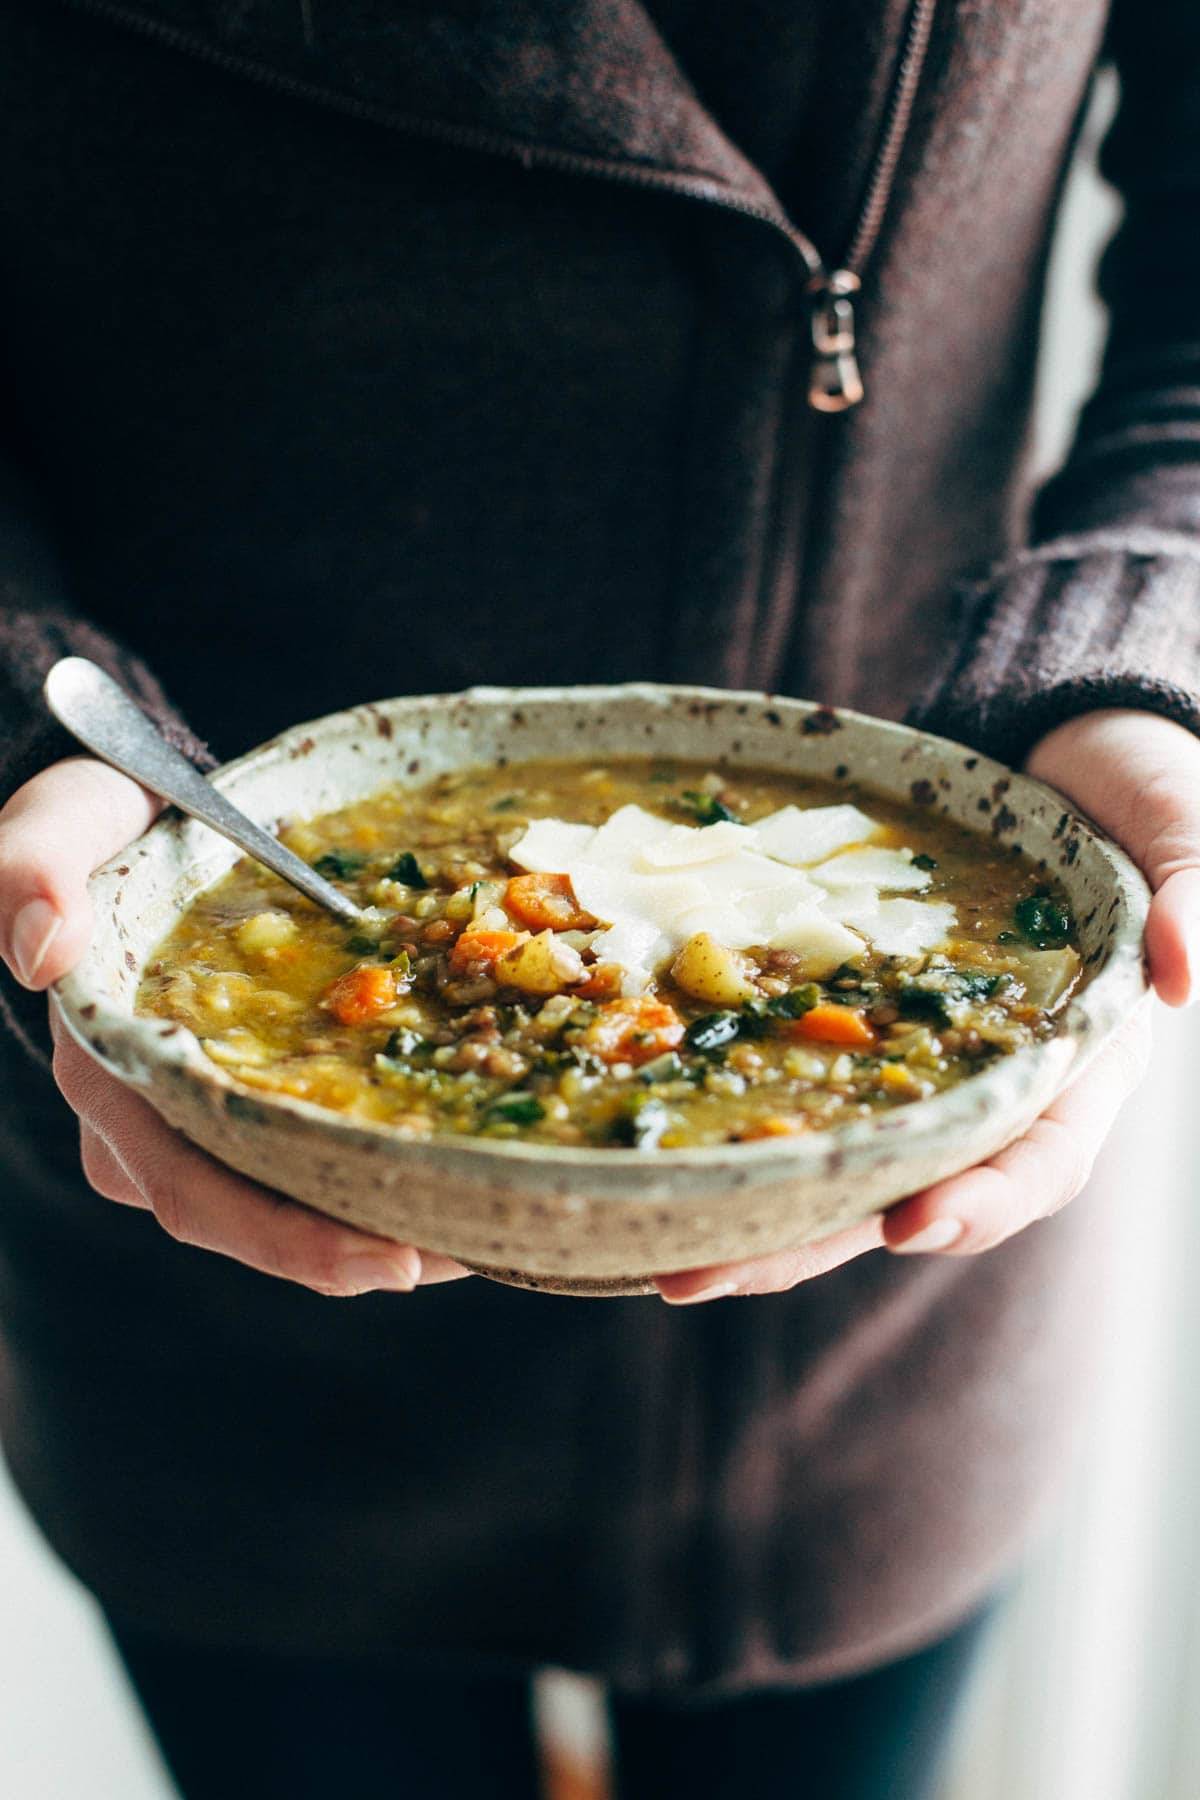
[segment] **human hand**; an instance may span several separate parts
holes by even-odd
[[[114,1078],[74,1042],[54,1016],[54,1078],[80,1122],[81,1157],[86,1178],[101,1197],[151,1211],[170,1236],[329,1295],[348,1296],[381,1289],[406,1291],[468,1273],[458,1263],[341,1225],[250,1181],[206,1155],[165,1124],[149,1104]],[[146,829],[159,809],[158,802],[131,780],[95,760],[74,757],[46,769],[21,788],[0,811],[0,955],[24,987],[41,991],[79,962],[91,935],[92,916],[85,883],[93,870]]]
[[[1031,1223],[1054,1213],[1080,1192],[1120,1107],[1141,1080],[1148,1060],[1151,1024],[1143,1007],[1122,1033],[1018,1140],[977,1167],[938,1183],[875,1217],[813,1245],[765,1258],[661,1276],[656,1283],[663,1298],[677,1305],[732,1295],[782,1292],[882,1245],[897,1253],[930,1252],[967,1256],[993,1247]],[[1043,737],[1027,761],[1027,772],[1055,787],[1124,847],[1145,874],[1154,894],[1144,940],[1151,981],[1159,999],[1178,1007],[1200,997],[1200,741],[1182,727],[1149,713],[1107,709],[1075,718]]]

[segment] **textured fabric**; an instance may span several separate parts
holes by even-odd
[[[982,744],[1000,760],[1018,764],[1035,740],[1061,720],[1093,707],[1130,707],[1158,712],[1193,730],[1200,730],[1200,696],[1188,680],[1200,634],[1200,538],[1134,528],[1123,533],[1095,531],[1025,552],[1004,563],[986,579],[961,591],[962,625],[953,661],[909,716],[924,727],[956,739]]]
[[[811,6],[753,0],[733,32],[714,0],[519,4],[152,0],[100,19],[46,0],[0,2],[0,431],[20,482],[5,494],[0,792],[54,748],[35,697],[45,660],[60,646],[87,646],[160,713],[163,695],[220,756],[357,698],[486,682],[686,678],[761,685],[898,716],[918,701],[1019,751],[1054,718],[1115,698],[1186,714],[1198,682],[1189,584],[1198,490],[1186,395],[1197,308],[1195,122],[1200,12],[1178,0],[1134,8],[1116,36],[1130,98],[1108,152],[1129,212],[1106,269],[1114,349],[1075,457],[1033,513],[1022,470],[1044,259],[1061,179],[1106,22],[1103,0],[943,0],[892,200],[861,294],[865,406],[837,420],[809,413],[800,226],[834,263],[845,253],[903,34],[904,0]],[[653,1303],[549,1300],[476,1282],[337,1306],[168,1241],[146,1217],[96,1200],[79,1178],[74,1125],[43,1071],[0,1033],[0,1423],[15,1474],[52,1542],[112,1609],[143,1628],[199,1643],[353,1653],[399,1650],[594,1669],[634,1692],[802,1683],[872,1666],[939,1635],[993,1583],[1049,1504],[1078,1418],[1103,1256],[1103,1220],[1078,1207],[977,1262],[869,1257],[789,1295],[681,1312]],[[1146,349],[1144,269],[1167,269]],[[1085,624],[1092,650],[1077,663],[1060,595]],[[1032,515],[1044,602],[1021,575]],[[1012,573],[956,599],[962,575],[999,564]]]

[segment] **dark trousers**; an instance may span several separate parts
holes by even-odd
[[[181,1648],[113,1625],[113,1635],[184,1800],[536,1800],[539,1792],[528,1679],[519,1675],[455,1675]],[[927,1800],[934,1794],[944,1742],[987,1615],[981,1614],[933,1647],[862,1676],[813,1689],[763,1692],[704,1704],[615,1697],[610,1701],[618,1800]]]

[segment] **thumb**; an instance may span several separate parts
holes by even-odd
[[[1043,738],[1028,761],[1029,772],[1064,792],[1125,848],[1142,870],[1154,894],[1146,930],[1145,946],[1151,977],[1162,1000],[1177,1006],[1200,997],[1200,739],[1177,723],[1151,714],[1128,711],[1101,711],[1071,721]]]
[[[41,990],[70,969],[82,954],[91,935],[92,913],[85,885],[92,871],[144,831],[159,810],[159,803],[131,779],[97,761],[73,757],[45,769],[17,791],[0,812],[0,955],[22,985]]]

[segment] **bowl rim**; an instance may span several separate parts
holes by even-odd
[[[206,1055],[190,1027],[115,1006],[89,979],[97,959],[94,939],[74,969],[51,985],[51,1000],[72,1037],[136,1092],[152,1090],[154,1066],[192,1082],[228,1108],[233,1097],[269,1116],[280,1114],[360,1147],[386,1148],[398,1155],[572,1173],[703,1171],[730,1165],[761,1175],[767,1169],[799,1178],[823,1165],[835,1148],[848,1158],[876,1147],[894,1151],[904,1139],[926,1144],[953,1129],[956,1112],[1009,1104],[1026,1071],[1055,1059],[1061,1064],[1056,1092],[1075,1079],[1110,1039],[1122,999],[1127,1017],[1150,996],[1142,939],[1151,894],[1145,879],[1127,854],[1056,789],[955,740],[849,708],[762,691],[640,681],[579,686],[476,686],[446,694],[407,695],[363,703],[290,726],[211,772],[213,783],[222,790],[312,740],[369,728],[408,712],[559,703],[589,706],[633,699],[731,704],[779,710],[799,718],[826,713],[876,734],[973,759],[972,779],[983,785],[1003,777],[1029,795],[1046,797],[1069,815],[1073,828],[1097,846],[1112,875],[1117,927],[1108,962],[1064,1008],[1053,1036],[1009,1054],[954,1086],[914,1102],[796,1137],[663,1149],[559,1145],[451,1134],[405,1135],[387,1122],[353,1119],[311,1101],[245,1084]],[[88,888],[103,891],[134,858],[142,858],[189,822],[168,806],[144,833],[94,872]],[[128,1054],[124,1062],[106,1054],[105,1042],[116,1040]],[[180,916],[203,889],[197,889],[172,916]],[[144,1080],[132,1076],[129,1063],[146,1068]],[[753,766],[772,767],[764,757]]]

